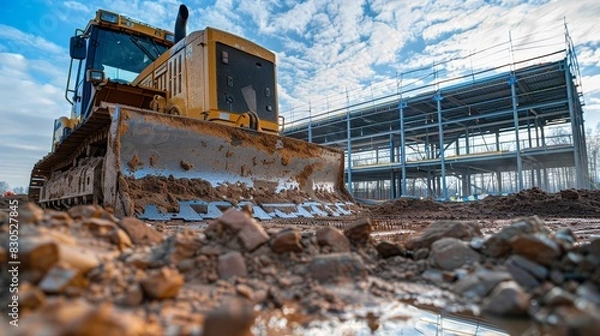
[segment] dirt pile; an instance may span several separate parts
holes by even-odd
[[[535,187],[507,196],[489,196],[479,201],[460,203],[436,202],[430,199],[420,199],[404,198],[369,207],[372,216],[381,217],[389,216],[409,218],[444,219],[508,219],[518,217],[535,215],[546,218],[552,217],[559,218],[573,217],[578,218],[595,218],[600,217],[600,190],[578,190],[570,189],[555,193],[547,193]]]
[[[401,298],[412,302],[464,309],[479,307],[484,311],[499,316],[530,316],[547,326],[558,320],[562,329],[584,332],[600,320],[600,239],[579,242],[569,230],[552,232],[536,217],[520,220],[492,235],[483,236],[475,223],[446,221],[432,225],[420,235],[408,239],[405,244],[395,241],[375,240],[373,221],[366,217],[349,223],[341,230],[328,226],[306,230],[295,228],[269,229],[242,211],[230,209],[203,229],[161,230],[165,224],[154,227],[134,218],[118,218],[98,206],[77,206],[67,212],[45,211],[31,204],[19,206],[19,268],[17,277],[6,270],[13,257],[9,246],[0,247],[1,287],[18,286],[18,327],[8,329],[13,335],[31,335],[43,330],[49,335],[76,334],[84,331],[89,335],[113,334],[126,335],[236,335],[263,334],[256,324],[256,315],[288,312],[318,318],[354,313],[356,307],[377,307]],[[7,290],[0,294],[3,317],[13,318],[10,306],[15,300]],[[0,215],[1,240],[9,241],[9,214],[2,211]],[[373,323],[382,313],[370,311],[368,325],[376,327],[382,323]],[[310,319],[303,322],[289,322],[296,327],[306,327]]]

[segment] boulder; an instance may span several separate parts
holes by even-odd
[[[204,326],[203,336],[220,336],[224,335],[233,336],[252,336],[251,328],[254,323],[255,315],[252,305],[244,301],[238,300],[232,300],[211,311],[206,316]]]

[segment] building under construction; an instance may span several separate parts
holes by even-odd
[[[439,76],[440,69],[448,69],[453,62],[472,63],[473,59],[461,59],[399,74],[394,92],[353,102],[348,99],[345,104],[316,113],[314,107],[286,127],[285,135],[343,149],[346,153],[346,175],[349,190],[357,198],[384,199],[401,197],[428,197],[446,199],[465,199],[487,194],[509,193],[535,187],[551,192],[569,188],[590,188],[583,118],[583,105],[579,69],[570,36],[565,32],[563,47],[541,54],[534,55],[530,53],[518,60],[513,59],[516,53],[511,41],[511,60],[476,69],[473,65],[467,71],[450,76]],[[430,75],[431,81],[422,80]]]

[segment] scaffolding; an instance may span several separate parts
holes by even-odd
[[[347,165],[346,174],[348,190],[357,198],[384,199],[402,197],[427,197],[439,199],[470,199],[474,195],[510,193],[534,187],[550,192],[571,188],[585,189],[590,188],[583,116],[583,95],[581,91],[580,74],[573,44],[565,22],[560,45],[528,36],[515,39],[509,36],[509,41],[460,57],[398,74],[392,91],[378,90],[382,93],[375,98],[374,89],[354,92],[354,101],[347,90],[342,98],[328,99],[325,108],[310,104],[307,109],[295,108],[288,111],[285,135],[343,149]],[[499,53],[509,54],[504,58],[498,57]],[[387,80],[382,86],[391,87]]]

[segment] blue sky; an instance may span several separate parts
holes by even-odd
[[[575,45],[582,72],[586,127],[595,129],[600,120],[600,27],[596,22],[600,16],[600,2],[596,0],[519,1],[515,0],[418,1],[398,0],[309,0],[303,1],[281,0],[185,0],[190,10],[188,32],[211,26],[243,36],[275,52],[277,56],[280,108],[285,113],[293,111],[298,115],[308,110],[319,112],[346,101],[345,92],[350,92],[350,99],[357,100],[389,93],[397,88],[397,73],[459,57],[441,71],[442,76],[451,76],[467,68],[484,68],[498,62],[508,62],[510,58],[507,48],[501,46],[478,58],[459,59],[469,54],[508,42],[509,31],[516,47],[515,59],[523,59],[561,48],[564,38],[563,21],[565,17]],[[68,67],[68,40],[77,27],[83,29],[98,7],[120,13],[171,31],[180,1],[170,0],[93,0],[79,1],[31,0],[27,1],[3,1],[0,5],[0,86],[0,181],[7,181],[12,187],[27,186],[32,166],[50,150],[53,120],[70,112],[70,106],[63,97]]]

